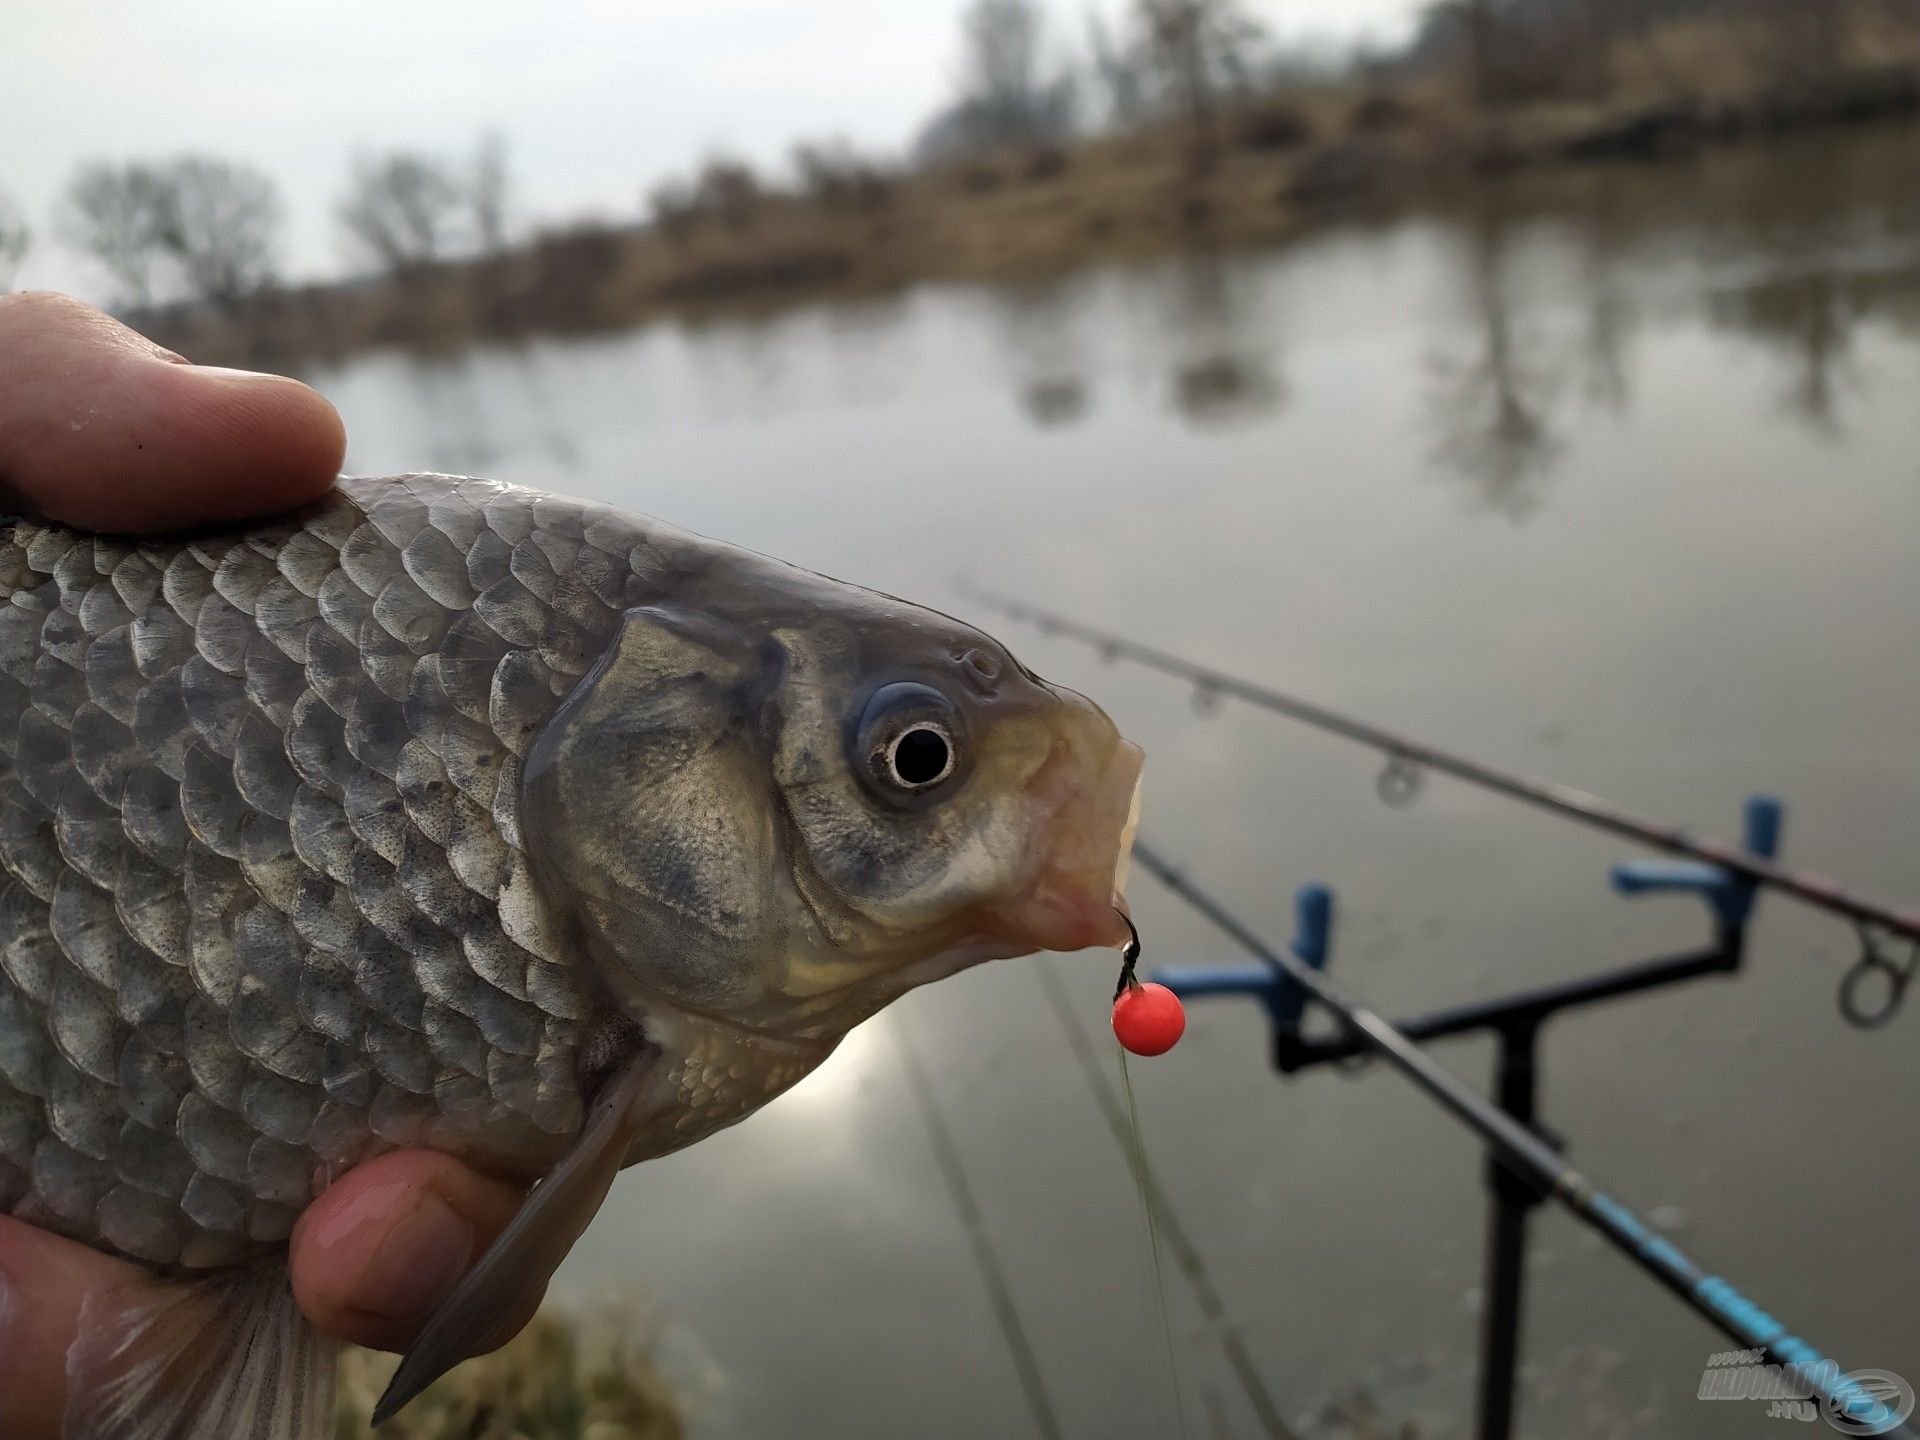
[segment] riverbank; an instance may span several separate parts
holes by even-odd
[[[1212,116],[1204,134],[1183,125],[970,158],[899,176],[856,169],[789,193],[754,189],[632,226],[589,225],[540,235],[520,249],[371,280],[261,292],[226,308],[174,305],[130,318],[147,333],[199,362],[295,368],[389,345],[440,353],[481,341],[622,329],[664,315],[774,307],[827,296],[882,291],[922,280],[984,280],[1058,272],[1089,262],[1201,245],[1231,247],[1280,242],[1333,219],[1425,202],[1501,176],[1624,163],[1658,163],[1714,146],[1767,144],[1789,134],[1839,126],[1910,124],[1920,117],[1920,64],[1905,61],[1844,69],[1822,79],[1675,99],[1657,95],[1603,104],[1538,104],[1486,112],[1464,107],[1442,90],[1413,87],[1330,90],[1246,103]]]

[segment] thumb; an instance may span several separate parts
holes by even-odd
[[[48,292],[0,296],[0,507],[10,504],[73,526],[125,533],[154,532],[275,513],[314,499],[330,486],[344,457],[344,430],[334,408],[309,388],[288,378],[190,366],[97,310]]]
[[[425,1150],[393,1152],[360,1165],[329,1187],[303,1214],[292,1236],[289,1259],[294,1294],[308,1317],[323,1330],[362,1346],[404,1351],[426,1319],[505,1226],[522,1203],[524,1192],[482,1175],[449,1156]],[[525,1314],[506,1317],[505,1334],[512,1334],[533,1317],[530,1306]]]

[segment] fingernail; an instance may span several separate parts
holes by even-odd
[[[438,1195],[426,1190],[412,1210],[392,1224],[353,1290],[353,1307],[373,1316],[410,1321],[424,1316],[461,1279],[473,1257],[477,1239],[471,1227]]]
[[[254,382],[267,379],[279,379],[283,377],[271,376],[261,372],[227,367],[203,366],[190,366],[192,373],[199,376],[223,380]]]

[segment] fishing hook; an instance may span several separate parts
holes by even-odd
[[[1201,717],[1210,718],[1218,713],[1221,707],[1221,695],[1218,687],[1208,682],[1203,681],[1196,684],[1192,693],[1192,707],[1195,713]]]
[[[1887,1024],[1901,1008],[1907,986],[1920,968],[1920,941],[1911,944],[1904,962],[1895,959],[1888,952],[1892,944],[1886,937],[1878,937],[1868,927],[1862,925],[1856,928],[1861,944],[1861,956],[1842,978],[1837,997],[1839,1010],[1848,1023],[1860,1029],[1878,1029]],[[1880,1007],[1869,1008],[1861,1003],[1859,992],[1861,985],[1874,976],[1884,977],[1886,992]]]
[[[1142,944],[1136,927],[1130,917],[1116,905],[1115,910],[1129,931],[1130,938],[1122,951],[1122,967],[1114,994],[1115,1001],[1130,988],[1139,985],[1135,971],[1142,953]]]
[[[1423,783],[1423,773],[1419,766],[1404,752],[1392,753],[1376,779],[1376,790],[1382,802],[1393,808],[1405,808],[1417,798]]]

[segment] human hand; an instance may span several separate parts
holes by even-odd
[[[89,307],[58,295],[0,296],[0,513],[23,511],[94,530],[143,533],[269,514],[315,499],[332,484],[344,454],[344,430],[334,409],[312,389],[288,379],[193,367]],[[368,1162],[336,1182],[304,1213],[292,1237],[289,1258],[294,1293],[307,1316],[322,1330],[354,1343],[385,1349],[404,1349],[420,1323],[514,1214],[522,1193],[432,1151],[402,1151]],[[0,1215],[0,1440],[58,1440],[65,1397],[65,1361],[86,1295],[103,1287],[163,1283],[137,1267]]]

